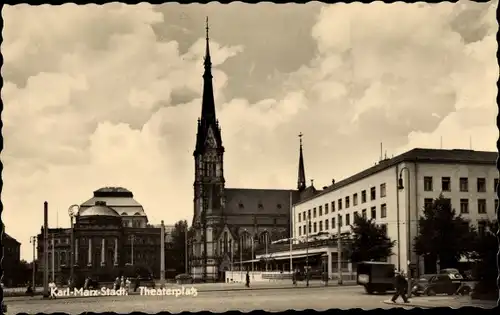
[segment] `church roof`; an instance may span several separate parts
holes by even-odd
[[[267,214],[271,213],[280,214],[289,214],[291,205],[290,200],[292,196],[292,203],[297,197],[297,192],[293,190],[265,189],[253,189],[231,188],[225,188],[226,207],[225,205],[226,212],[242,214]]]

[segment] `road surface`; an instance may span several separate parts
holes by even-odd
[[[166,311],[177,313],[184,311],[196,312],[206,310],[214,312],[223,312],[231,310],[238,310],[244,312],[255,310],[277,311],[314,309],[320,311],[335,308],[343,309],[356,308],[368,309],[381,308],[391,308],[396,306],[383,303],[391,296],[385,295],[367,295],[361,287],[355,286],[346,287],[319,287],[288,289],[251,290],[243,291],[198,292],[198,296],[151,296],[131,295],[127,296],[70,298],[53,300],[31,299],[22,299],[7,301],[8,313],[12,314],[21,313],[47,313],[62,312],[72,314],[78,314],[86,311],[91,312],[106,312],[129,313],[133,311],[151,313]]]

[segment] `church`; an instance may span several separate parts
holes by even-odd
[[[290,211],[293,204],[318,192],[313,185],[306,187],[306,182],[301,138],[300,144],[297,189],[273,189],[227,188],[224,177],[224,148],[221,133],[221,127],[216,117],[211,68],[212,67],[209,44],[208,29],[207,24],[206,49],[204,60],[203,88],[201,116],[198,120],[195,150],[193,154],[195,163],[194,198],[194,210],[189,249],[189,267],[191,275],[196,281],[205,281],[209,282],[221,280],[225,271],[230,270],[234,261],[253,259],[255,250],[266,248],[272,241],[290,237]]]

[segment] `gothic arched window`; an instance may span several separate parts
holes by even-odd
[[[228,252],[228,234],[226,230],[224,233],[224,250],[223,250],[225,253]]]

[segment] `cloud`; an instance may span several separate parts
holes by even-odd
[[[257,43],[242,36],[231,37],[231,43],[216,39],[211,42],[216,103],[225,149],[225,176],[228,187],[294,188],[296,182],[299,132],[304,132],[306,175],[320,186],[345,177],[372,165],[379,156],[379,144],[382,140],[390,155],[415,147],[438,147],[442,136],[444,147],[468,148],[471,135],[474,149],[494,150],[498,134],[494,121],[496,110],[496,81],[498,77],[495,10],[498,3],[386,4],[378,2],[369,5],[357,4],[325,6],[318,15],[315,25],[307,30],[316,47],[307,51],[317,51],[306,64],[280,72],[270,65],[264,72],[261,65],[269,65],[270,60],[289,58],[282,51],[270,50],[253,56],[251,62],[241,57]],[[59,224],[67,226],[66,210],[69,205],[85,201],[94,190],[104,186],[122,186],[130,189],[144,206],[151,222],[190,219],[192,214],[193,153],[197,119],[201,111],[204,35],[202,27],[190,26],[166,19],[165,9],[143,4],[137,6],[109,5],[77,7],[73,5],[32,7],[24,5],[4,7],[4,41],[2,48],[6,63],[2,69],[5,84],[2,90],[5,149],[2,153],[4,186],[2,200],[6,210],[3,214],[8,232],[25,244],[42,223],[42,204],[47,199],[51,211],[50,224],[54,226],[59,212]],[[167,33],[169,22],[188,30],[191,41],[172,40]],[[234,89],[233,80],[260,86],[257,90]],[[260,75],[245,82],[253,62]],[[242,19],[241,29],[250,28],[250,19]],[[30,246],[23,245],[23,257],[30,257]],[[288,46],[290,31],[279,34]],[[259,9],[248,6],[252,16],[259,16]],[[273,83],[263,79],[268,76],[273,78]]]

